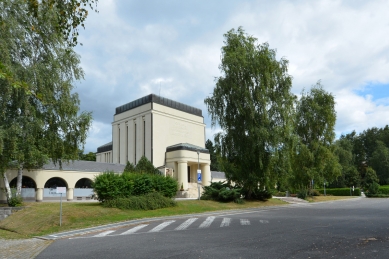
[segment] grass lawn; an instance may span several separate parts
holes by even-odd
[[[123,210],[112,208],[103,208],[100,203],[94,202],[64,202],[62,208],[62,226],[59,225],[60,202],[25,203],[26,208],[13,214],[0,222],[0,238],[12,239],[21,238],[27,238],[65,231],[69,230],[85,228],[94,226],[135,219],[198,213],[221,210],[237,209],[241,209],[257,207],[281,205],[286,203],[277,199],[271,199],[265,202],[255,201],[246,202],[245,204],[227,203],[221,203],[212,201],[196,200],[178,201],[178,206],[176,207],[147,211]]]

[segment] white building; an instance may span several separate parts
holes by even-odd
[[[22,195],[25,200],[33,200],[40,201],[61,198],[55,191],[55,187],[67,187],[65,196],[68,201],[83,199],[89,199],[93,191],[91,184],[95,176],[107,170],[122,173],[127,160],[135,165],[142,156],[146,156],[154,165],[167,175],[175,177],[185,190],[178,193],[184,197],[198,197],[197,180],[197,169],[201,170],[201,185],[209,185],[211,180],[209,151],[205,147],[205,125],[201,110],[187,105],[154,95],[149,95],[116,108],[116,111],[112,125],[112,142],[99,147],[97,151],[96,162],[82,161],[75,161],[63,164],[61,169],[58,165],[48,164],[39,169],[23,172],[23,186]],[[6,173],[10,183],[16,184],[17,171],[10,169]],[[5,203],[6,199],[4,183],[1,178],[0,185],[0,203]]]
[[[186,196],[194,196],[197,191],[196,183],[198,178],[197,173],[197,169],[201,170],[201,183],[204,185],[209,185],[211,180],[209,151],[205,147],[205,125],[201,110],[175,101],[152,94],[146,96],[116,108],[116,112],[113,119],[112,126],[112,142],[105,144],[97,149],[96,162],[125,164],[129,161],[135,165],[143,155],[152,162],[154,166],[161,169],[162,171],[175,177],[187,192]]]

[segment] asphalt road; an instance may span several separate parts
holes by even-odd
[[[238,212],[180,218],[168,219],[108,230],[75,237],[57,240],[40,254],[37,258],[190,258],[389,258],[389,199],[375,199],[359,198],[350,200],[310,204],[300,204]]]

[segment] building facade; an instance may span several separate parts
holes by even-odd
[[[156,167],[166,174],[170,174],[177,179],[184,189],[189,191],[194,188],[192,183],[197,183],[199,178],[202,185],[209,185],[211,180],[210,169],[210,157],[209,152],[205,147],[205,125],[201,110],[175,101],[152,94],[151,94],[116,108],[116,112],[113,119],[112,126],[112,142],[106,144],[97,148],[96,161],[106,163],[116,163],[125,165],[129,161],[135,165],[143,155],[147,157],[152,163]]]

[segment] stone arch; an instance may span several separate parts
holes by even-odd
[[[82,178],[78,180],[75,185],[75,188],[92,188],[92,180],[88,178]]]
[[[67,184],[66,180],[63,179],[59,177],[54,177],[47,180],[44,186],[44,188],[49,188],[64,187],[68,188],[68,184]]]
[[[32,178],[23,175],[22,178],[22,188],[34,188],[34,190],[37,186],[36,182]],[[16,188],[17,182],[17,177],[14,177],[10,183],[10,187],[12,188]]]

